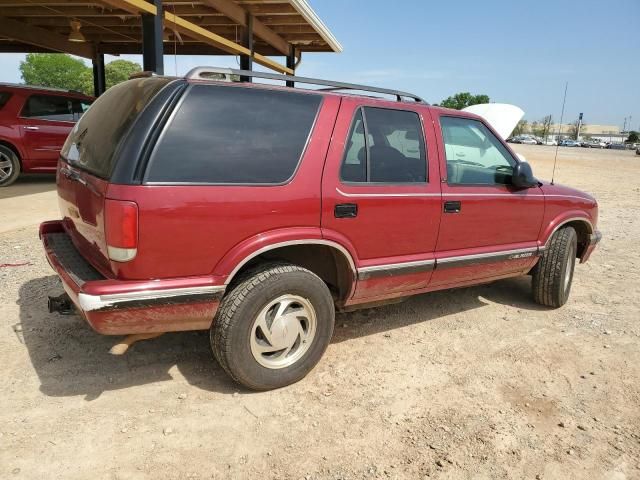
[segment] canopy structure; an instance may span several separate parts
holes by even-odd
[[[143,69],[163,74],[163,54],[192,55],[239,55],[242,70],[250,70],[254,62],[277,72],[292,75],[303,52],[339,52],[343,49],[337,40],[305,0],[37,0],[0,0],[0,52],[63,52],[91,59],[94,67],[94,84],[96,96],[104,91],[104,54],[143,54]],[[274,60],[274,56],[285,56],[285,63]]]

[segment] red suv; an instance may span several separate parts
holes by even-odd
[[[54,173],[61,149],[69,133],[77,121],[93,102],[94,99],[77,92],[40,87],[0,84],[0,187],[8,186],[16,180],[20,173]]]
[[[329,344],[334,326],[334,310],[373,306],[399,297],[532,274],[533,298],[541,304],[556,308],[567,302],[576,261],[586,262],[598,241],[596,200],[584,192],[534,179],[529,164],[520,160],[481,117],[465,112],[433,107],[411,94],[369,87],[247,71],[199,68],[182,79],[155,77],[134,79],[114,87],[101,96],[73,129],[63,148],[56,175],[62,220],[43,223],[39,231],[49,262],[60,277],[68,298],[51,305],[57,310],[74,306],[97,333],[113,335],[208,329],[215,358],[234,379],[252,389],[273,389],[300,380],[314,367]],[[238,75],[325,85],[325,91],[230,81]],[[396,101],[337,92],[348,89],[395,95]]]

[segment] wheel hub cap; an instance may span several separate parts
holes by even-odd
[[[268,303],[260,312],[255,320],[251,330],[250,343],[251,351],[255,360],[261,365],[267,368],[274,369],[284,368],[293,364],[301,358],[308,350],[314,337],[316,329],[316,316],[314,308],[308,300],[299,296],[287,294],[279,297]]]
[[[11,161],[8,157],[1,153],[0,154],[0,180],[3,180],[11,176],[13,169],[13,165]]]

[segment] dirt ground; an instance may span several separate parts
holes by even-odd
[[[531,302],[529,278],[512,279],[483,286],[422,295],[397,305],[338,315],[334,339],[320,364],[303,382],[278,391],[252,394],[235,386],[211,357],[207,333],[172,334],[135,345],[123,358],[107,354],[115,339],[94,334],[78,317],[46,313],[46,297],[62,291],[41,252],[35,223],[57,212],[52,180],[24,180],[0,197],[0,264],[28,264],[0,267],[0,363],[2,370],[0,421],[0,479],[53,479],[218,479],[235,478],[286,479],[455,478],[640,479],[640,212],[640,159],[631,152],[561,148],[556,180],[590,192],[599,200],[603,241],[588,264],[578,266],[569,303],[560,310],[547,310]],[[518,146],[540,178],[550,178],[554,147]]]

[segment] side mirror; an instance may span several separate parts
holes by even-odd
[[[518,162],[513,169],[512,180],[512,184],[514,187],[523,189],[538,186],[538,180],[534,176],[530,164],[526,162]]]

